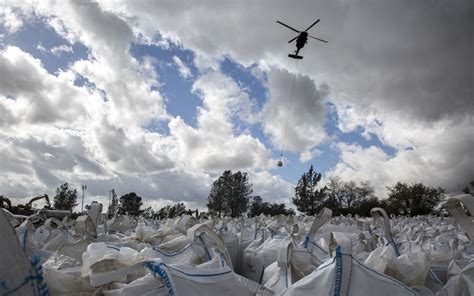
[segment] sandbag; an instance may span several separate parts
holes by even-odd
[[[3,236],[0,240],[0,295],[23,295],[27,296],[32,295],[49,295],[49,289],[43,278],[43,273],[39,256],[33,255],[29,259],[24,250],[23,246],[20,243],[15,232],[2,211],[0,211],[0,232]]]
[[[335,247],[334,257],[326,261],[321,265],[314,272],[292,285],[281,294],[295,296],[312,295],[316,290],[318,295],[333,295],[338,296],[342,295],[361,296],[384,295],[393,296],[416,295],[415,291],[395,280],[371,269],[354,259],[350,253],[351,247],[346,242]]]

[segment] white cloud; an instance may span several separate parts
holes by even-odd
[[[36,47],[39,51],[43,52],[47,52],[47,50],[41,43],[40,41]]]
[[[0,179],[1,191],[18,197],[39,191],[50,191],[62,180],[68,179],[75,183],[88,182],[98,195],[114,187],[125,193],[134,190],[147,197],[194,202],[203,198],[213,177],[223,169],[246,169],[257,174],[255,187],[271,196],[281,198],[272,186],[285,193],[290,187],[283,180],[264,171],[274,164],[269,149],[245,130],[251,124],[259,122],[277,150],[282,144],[292,78],[293,61],[285,56],[295,47],[286,43],[294,34],[274,22],[278,19],[303,29],[315,18],[314,10],[322,20],[310,33],[329,39],[329,44],[319,44],[310,40],[301,53],[306,57],[299,65],[296,93],[286,140],[286,148],[300,153],[300,162],[315,156],[317,145],[326,140],[324,99],[328,96],[328,87],[316,85],[325,81],[331,88],[331,100],[336,106],[340,118],[339,127],[344,132],[362,129],[365,137],[374,132],[384,143],[397,149],[395,157],[389,157],[381,148],[340,145],[342,161],[329,173],[349,178],[370,179],[382,196],[385,186],[399,180],[424,180],[429,185],[455,188],[472,176],[472,98],[471,67],[466,61],[472,60],[472,19],[467,1],[435,5],[419,2],[348,3],[344,2],[266,3],[247,4],[177,1],[162,3],[158,6],[153,1],[87,2],[21,1],[1,10],[0,17],[11,33],[20,29],[24,18],[39,16],[70,42],[79,41],[91,50],[89,60],[76,61],[68,71],[50,76],[38,60],[14,47],[3,47],[0,58],[0,126],[0,156],[9,169]],[[158,43],[176,42],[195,53],[195,64],[204,74],[195,82],[194,90],[203,99],[203,107],[198,110],[198,122],[195,128],[167,114],[165,102],[157,89],[161,85],[151,60],[137,61],[130,54],[130,43],[138,40],[154,43],[157,33],[166,38]],[[229,78],[214,72],[224,55],[246,66],[257,63],[252,72],[263,81],[268,74],[269,99],[258,115],[252,99]],[[145,131],[144,127],[152,121],[169,122],[171,137]],[[77,87],[72,84],[78,73],[97,87]],[[178,183],[178,188],[169,188],[169,183]],[[98,89],[107,94],[104,102]],[[243,132],[236,122],[243,122]]]
[[[328,82],[335,100],[342,94],[346,94],[352,103],[362,107],[376,107],[375,110],[403,114],[426,121],[437,120],[447,116],[455,116],[460,113],[468,114],[474,110],[470,102],[472,92],[471,67],[466,61],[471,60],[473,51],[472,36],[473,19],[470,14],[470,0],[462,0],[441,5],[423,2],[381,2],[363,1],[359,4],[337,1],[293,3],[289,2],[272,3],[268,1],[250,4],[222,3],[216,6],[215,1],[201,1],[195,4],[184,1],[175,1],[157,6],[151,1],[133,1],[123,2],[119,5],[109,1],[101,1],[101,6],[108,10],[128,16],[134,29],[148,36],[153,36],[156,32],[181,42],[185,48],[195,51],[199,67],[212,67],[213,62],[227,55],[247,66],[258,61],[262,65],[277,65],[283,68],[293,69],[293,60],[287,59],[286,54],[294,49],[294,45],[284,42],[295,36],[293,32],[275,23],[275,20],[281,20],[299,29],[304,29],[316,18],[321,18],[321,22],[311,29],[310,33],[328,39],[330,43],[324,44],[311,39],[301,53],[306,57],[300,64],[300,72],[310,75],[314,80]],[[176,15],[180,15],[180,21],[176,22]]]
[[[181,77],[186,78],[190,78],[188,77],[192,76],[190,69],[186,66],[178,56],[173,56],[173,60],[176,64],[178,68],[179,74],[180,72]]]
[[[213,72],[202,75],[193,85],[193,90],[200,95],[203,101],[203,107],[198,109],[197,122],[197,128],[190,127],[179,117],[172,120],[169,125],[171,134],[176,140],[178,156],[181,160],[196,169],[217,173],[221,172],[226,169],[235,169],[268,167],[270,163],[270,151],[257,139],[247,134],[238,134],[232,122],[232,118],[247,120],[251,113],[252,103],[246,93],[242,91],[236,83],[231,79],[218,72]]]
[[[273,145],[277,149],[281,149],[283,142],[286,150],[297,151],[301,151],[308,150],[326,140],[327,135],[324,129],[325,115],[325,111],[324,100],[327,96],[329,92],[327,85],[323,84],[317,87],[313,79],[307,76],[297,75],[294,89],[293,100],[291,99],[293,83],[295,75],[285,70],[275,69],[269,73],[268,82],[269,98],[262,110],[262,114],[264,130],[271,137]],[[284,128],[287,127],[286,134]],[[286,125],[288,118],[288,125]]]
[[[0,7],[0,21],[3,25],[7,29],[8,33],[12,34],[16,32],[23,26],[23,22],[20,15],[18,15],[20,11],[16,9],[12,9],[3,4]]]
[[[337,144],[341,154],[341,158],[338,164],[328,172],[327,176],[338,176],[345,180],[368,181],[376,188],[376,192],[379,197],[386,197],[386,186],[391,186],[400,181],[409,183],[422,182],[427,185],[435,187],[441,186],[449,192],[458,191],[465,187],[474,177],[473,165],[474,155],[472,151],[474,135],[472,128],[474,122],[472,118],[462,122],[455,122],[451,121],[439,123],[433,128],[417,128],[406,132],[410,134],[410,139],[403,141],[411,146],[396,151],[395,156],[391,157],[380,148],[374,146],[363,148],[357,145]],[[402,132],[397,136],[404,137]]]
[[[72,47],[65,44],[64,44],[50,48],[49,50],[45,48],[41,42],[39,42],[36,47],[39,51],[46,53],[50,52],[55,55],[60,57],[61,53],[66,52],[73,53],[73,49]]]
[[[272,202],[285,203],[286,206],[290,208],[294,208],[291,198],[294,196],[294,185],[286,181],[279,176],[273,175],[267,171],[260,172],[253,172],[249,174],[249,178],[251,183],[253,183],[254,193],[256,195],[260,195],[264,201]]]
[[[76,87],[72,84],[73,78],[67,73],[61,72],[57,77],[49,74],[42,66],[40,61],[29,54],[22,51],[17,47],[9,46],[0,52],[0,69],[2,69],[2,75],[0,78],[0,104],[10,120],[3,123],[11,125],[19,122],[40,123],[71,122],[81,119],[85,119],[89,111],[93,112],[93,110],[101,103],[96,101],[97,97],[89,94],[87,90]]]
[[[126,24],[111,14],[101,12],[95,4],[84,4],[76,10],[70,7],[74,3],[55,8],[40,7],[39,11],[48,16],[47,21],[72,42],[79,41],[89,47],[91,55],[89,60],[76,61],[68,71],[55,76],[48,73],[37,59],[15,47],[9,47],[4,50],[0,67],[9,77],[2,76],[1,108],[9,112],[1,118],[7,128],[1,134],[0,143],[7,145],[2,155],[10,167],[8,172],[3,173],[2,192],[11,197],[18,198],[44,193],[53,194],[54,189],[66,180],[76,187],[80,184],[88,184],[89,201],[98,199],[112,188],[121,194],[134,191],[150,200],[164,200],[183,201],[194,206],[203,205],[213,179],[224,169],[247,169],[251,171],[275,163],[270,158],[270,152],[260,141],[234,125],[234,119],[246,126],[256,122],[254,104],[247,94],[231,79],[218,72],[202,75],[195,83],[193,89],[203,100],[203,107],[198,110],[198,125],[196,129],[190,127],[179,118],[172,118],[166,113],[163,100],[158,91],[152,91],[151,87],[160,85],[151,60],[145,59],[141,64],[129,55],[128,48],[133,38]],[[167,137],[146,131],[143,127],[151,120],[170,120],[171,136]],[[72,83],[78,74],[92,82],[79,88]],[[40,105],[31,104],[33,95],[45,93]],[[119,34],[107,32],[97,33],[104,27],[115,26]],[[262,185],[267,192],[273,190]],[[30,113],[42,115],[34,117]]]
[[[313,149],[311,150],[306,150],[301,153],[300,152],[299,160],[301,163],[305,163],[312,159],[321,155],[322,151],[318,149]]]
[[[57,46],[50,49],[52,53],[58,56],[63,52],[66,52],[73,53],[73,51],[72,47],[64,44],[63,45]]]

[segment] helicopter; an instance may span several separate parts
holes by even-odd
[[[328,43],[328,41],[315,37],[309,35],[307,31],[315,25],[321,20],[319,19],[318,18],[315,22],[304,31],[299,31],[283,23],[284,22],[276,21],[276,22],[298,33],[299,35],[290,40],[288,43],[290,43],[296,40],[296,45],[297,49],[295,50],[294,54],[289,54],[287,55],[291,58],[298,59],[303,59],[303,56],[299,56],[298,54],[299,52],[304,46],[307,42],[307,38],[309,37],[325,43]]]

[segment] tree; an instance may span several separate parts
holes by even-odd
[[[111,201],[107,211],[109,219],[113,217],[115,213],[118,209],[119,205],[119,202],[117,196],[113,188],[110,193],[111,193]]]
[[[227,188],[231,182],[232,171],[228,170],[224,171],[223,175],[213,182],[208,199],[207,206],[211,214],[217,214],[219,218],[224,215],[228,212],[226,205],[226,197],[227,191],[226,193]]]
[[[155,217],[155,213],[151,206],[148,207],[144,210],[142,212],[142,217],[146,219],[153,219]]]
[[[77,197],[77,190],[75,189],[69,189],[69,184],[66,182],[56,189],[56,194],[54,197],[54,208],[56,209],[65,210],[69,210],[72,212],[73,208],[78,204],[76,203]]]
[[[364,217],[370,217],[371,213],[370,212],[372,208],[378,207],[386,209],[387,208],[387,204],[385,200],[382,201],[377,198],[378,197],[372,196],[359,202],[353,212],[354,213]]]
[[[254,196],[250,205],[248,215],[251,217],[257,216],[263,213],[263,202],[261,197],[259,196]]]
[[[273,204],[269,204],[268,214],[266,214],[272,216],[279,215],[283,215],[287,216],[290,215],[294,215],[296,214],[294,210],[295,209],[286,209],[286,207],[284,203],[271,203]]]
[[[318,183],[321,179],[321,174],[314,171],[312,164],[308,172],[303,174],[299,180],[295,189],[295,197],[293,198],[293,202],[299,211],[307,215],[313,216],[318,213],[320,209],[324,206],[324,203],[326,195],[326,188],[317,188]]]
[[[284,203],[279,204],[275,203],[263,202],[260,196],[255,196],[250,206],[248,215],[251,217],[258,216],[261,214],[272,216],[283,214],[281,215],[295,215],[295,211],[292,209],[287,209]]]
[[[243,173],[239,171],[233,174],[231,170],[226,170],[218,179],[214,181],[208,198],[207,206],[211,214],[217,214],[219,218],[222,215],[229,215],[232,217],[237,217],[243,214],[247,210],[250,198],[253,192],[252,185],[248,179],[247,173]]]
[[[249,201],[253,192],[252,185],[249,183],[247,173],[243,173],[239,171],[232,175],[230,187],[228,187],[227,198],[227,206],[230,210],[230,215],[232,218],[241,216],[248,208]]]
[[[125,214],[127,213],[132,216],[139,216],[142,212],[140,209],[143,203],[142,202],[142,198],[135,193],[134,192],[130,192],[130,193],[124,195],[120,197],[119,214]]]
[[[188,211],[185,206],[184,203],[178,203],[172,206],[168,205],[155,212],[155,217],[159,218],[160,219],[174,218],[182,215],[188,212]]]
[[[178,217],[182,215],[186,212],[187,212],[186,208],[184,204],[185,203],[178,203],[174,205],[170,208],[169,214],[169,218],[173,218]]]
[[[367,207],[371,204],[377,204],[373,189],[368,182],[361,182],[359,185],[353,181],[344,182],[339,177],[331,177],[327,186],[327,199],[325,203],[325,206],[331,209],[334,215],[338,215],[357,214],[361,215],[360,210],[361,206]],[[366,201],[370,200],[370,202]]]
[[[465,194],[469,194],[474,196],[474,181],[472,181],[468,184],[471,186],[467,186],[462,190]]]
[[[389,212],[396,214],[407,214],[412,216],[433,214],[436,207],[445,197],[445,193],[444,189],[427,187],[421,183],[416,183],[409,185],[398,181],[393,187],[386,187],[389,191],[388,198],[388,202]]]

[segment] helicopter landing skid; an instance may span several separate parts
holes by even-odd
[[[288,57],[295,59],[303,59],[303,56],[299,56],[294,54],[288,54]]]

